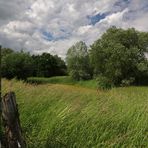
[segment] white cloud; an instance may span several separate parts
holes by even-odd
[[[0,43],[4,46],[13,48],[17,50],[24,49],[32,53],[36,53],[49,52],[53,54],[58,54],[62,57],[64,57],[68,48],[78,41],[81,40],[85,41],[88,45],[92,44],[96,39],[98,39],[107,28],[113,25],[124,28],[133,27],[143,31],[148,31],[148,24],[147,20],[148,16],[148,0],[129,0],[131,1],[123,0],[72,0],[61,0],[63,1],[55,0],[12,0],[14,1],[8,0],[0,0]],[[99,18],[102,19],[95,24],[96,25],[91,24],[91,20],[87,16],[93,16],[99,14],[106,14],[106,18]],[[48,40],[48,34],[52,39]]]
[[[113,25],[120,26],[120,24],[121,24],[123,19],[123,15],[127,12],[128,12],[128,9],[127,8],[121,12],[117,12],[112,14],[108,16],[104,19],[100,21],[100,23],[105,22],[109,24],[109,25]]]

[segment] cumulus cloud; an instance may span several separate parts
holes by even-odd
[[[23,49],[32,53],[39,54],[43,52],[49,52],[53,54],[57,54],[64,58],[68,48],[78,41],[82,40],[86,42],[88,46],[91,44],[105,32],[107,28],[113,25],[124,28],[133,27],[139,30],[144,31],[148,31],[148,24],[147,20],[148,14],[148,0],[142,0],[102,0],[61,0],[63,1],[55,0],[12,0],[0,0],[0,44],[5,47],[15,48],[13,49],[18,50]]]

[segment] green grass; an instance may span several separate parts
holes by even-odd
[[[54,77],[47,78],[41,77],[31,77],[26,80],[31,83],[44,84],[50,83],[53,84],[63,84],[70,85],[81,86],[89,88],[97,88],[97,84],[95,80],[91,80],[83,81],[85,80],[77,81],[74,80],[68,76],[58,76]]]
[[[57,84],[53,84],[33,85],[14,80],[10,81],[6,80],[2,80],[2,94],[10,90],[15,91],[19,108],[21,122],[26,139],[29,148],[60,148],[65,147],[72,148],[97,148],[104,147],[102,148],[111,147],[124,147],[133,148],[148,147],[148,87],[137,87],[117,88],[104,92],[102,91],[98,92],[94,89],[80,87],[71,85]]]

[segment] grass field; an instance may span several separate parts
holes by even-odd
[[[8,91],[15,91],[19,108],[21,122],[26,139],[29,148],[60,148],[65,147],[72,148],[97,148],[104,147],[102,148],[111,147],[126,147],[131,148],[138,147],[148,147],[148,87],[137,87],[117,88],[104,92],[102,91],[98,92],[91,86],[93,82],[87,84],[87,80],[83,86],[85,87],[81,87],[77,85],[66,85],[67,81],[65,84],[45,84],[39,85],[29,84],[14,80],[10,81],[6,80],[2,80],[2,92],[3,94]],[[57,83],[63,83],[62,81]]]

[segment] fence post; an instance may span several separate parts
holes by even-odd
[[[11,148],[25,148],[26,146],[26,144],[22,135],[22,132],[20,124],[19,116],[16,100],[14,92],[10,92],[6,94],[2,99],[2,118],[4,126],[6,141],[6,147]]]
[[[1,121],[2,117],[1,119],[2,112],[1,107],[1,69],[2,71],[1,66],[1,57],[2,59],[1,54],[1,44],[0,46],[0,148],[2,147],[2,125],[1,127],[2,123]]]

